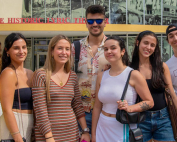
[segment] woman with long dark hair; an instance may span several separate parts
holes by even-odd
[[[97,78],[96,89],[96,98],[94,107],[93,111],[92,122],[92,142],[121,142],[129,140],[129,126],[128,124],[122,124],[116,120],[116,114],[117,108],[124,110],[128,112],[141,112],[153,107],[153,100],[151,96],[147,85],[145,80],[141,74],[137,71],[132,69],[133,68],[128,67],[129,60],[124,41],[119,37],[114,37],[114,36],[106,39],[104,46],[104,54],[107,61],[111,64],[111,68],[108,70],[100,73]],[[120,101],[124,88],[126,81],[131,70],[132,72],[130,78],[125,100]],[[141,97],[143,101],[139,103],[135,104],[137,96],[137,93]],[[138,126],[135,124],[131,124],[130,127],[135,128]]]
[[[144,141],[151,141],[153,138],[153,141],[157,142],[158,141],[174,141],[173,130],[172,131],[171,121],[170,121],[165,98],[165,87],[169,88],[173,99],[177,102],[177,97],[176,96],[173,89],[169,70],[166,64],[161,61],[161,57],[159,43],[158,39],[156,35],[156,34],[151,31],[144,31],[138,34],[135,44],[135,46],[132,57],[132,61],[130,65],[133,69],[137,70],[141,71],[140,72],[146,80],[147,83],[152,96],[154,101],[154,107],[147,111],[146,112],[146,120],[140,124],[139,125],[143,133],[143,137]],[[177,107],[177,103],[176,104],[176,108]]]
[[[32,99],[31,84],[31,80],[33,72],[32,71],[25,68],[24,67],[24,62],[27,56],[27,46],[25,37],[22,34],[18,33],[12,33],[6,37],[5,42],[5,46],[3,51],[2,60],[2,64],[0,78],[0,99],[2,107],[3,113],[3,114],[0,118],[0,139],[3,140],[7,140],[11,139],[15,141],[22,142],[22,137],[24,137],[25,138],[27,142],[31,142],[31,135],[33,124],[33,116],[32,112],[33,106]]]

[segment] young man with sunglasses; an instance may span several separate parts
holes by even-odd
[[[166,30],[166,34],[167,38],[166,38],[168,42],[171,46],[173,50],[174,54],[166,63],[168,66],[170,71],[173,87],[177,96],[177,64],[176,66],[177,60],[177,24],[172,24],[168,26]]]
[[[72,52],[76,63],[76,59],[75,57],[77,53],[75,52],[80,52],[79,56],[79,60],[77,66],[75,64],[75,70],[77,73],[78,78],[79,88],[81,95],[81,97],[83,104],[86,116],[85,115],[88,128],[86,128],[83,130],[80,129],[81,132],[88,132],[91,134],[92,115],[93,105],[94,107],[95,98],[96,80],[98,72],[100,72],[106,69],[109,65],[108,61],[106,59],[105,60],[103,47],[106,37],[103,32],[104,28],[106,26],[105,13],[105,8],[99,5],[92,5],[87,8],[86,13],[86,25],[88,29],[89,33],[89,35],[79,41],[80,45],[79,44],[80,51],[76,50],[76,44],[72,44]]]

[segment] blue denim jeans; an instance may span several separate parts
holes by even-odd
[[[171,124],[171,120],[170,120],[168,111],[167,107],[166,107],[162,109],[157,111],[146,111],[146,120],[138,125],[141,129],[143,133],[143,140],[144,142],[148,141],[152,139],[159,141],[175,141],[174,138],[173,132]]]
[[[85,112],[86,116],[85,117],[87,125],[87,126],[90,130],[89,134],[90,133],[91,135],[91,130],[92,126],[91,128],[92,124],[92,112],[88,113],[89,112]],[[81,132],[82,129],[79,123],[78,122],[79,131]]]

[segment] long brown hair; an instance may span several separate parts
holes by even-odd
[[[50,81],[51,75],[55,68],[55,62],[52,56],[52,52],[54,49],[58,41],[61,41],[59,40],[63,39],[67,40],[70,44],[70,51],[71,49],[71,43],[69,39],[70,38],[65,37],[67,36],[61,35],[57,35],[55,36],[51,39],[49,43],[47,57],[43,68],[41,69],[44,70],[45,70],[46,74],[46,86],[47,102],[49,103],[51,99],[50,96]],[[68,73],[71,69],[71,54],[69,60],[65,63],[64,68],[65,72]]]

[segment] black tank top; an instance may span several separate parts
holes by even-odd
[[[21,103],[21,109],[24,110],[32,110],[33,108],[32,93],[32,92],[31,88],[19,88],[19,91]],[[18,89],[16,89],[14,94],[14,98],[13,107],[11,108],[15,109],[19,109],[19,105],[18,94]]]
[[[149,110],[150,111],[155,111],[160,110],[166,107],[167,106],[165,98],[165,93],[164,95],[165,90],[166,89],[162,87],[158,88],[154,88],[152,85],[152,80],[150,79],[146,79],[148,86],[154,101],[154,107]]]

